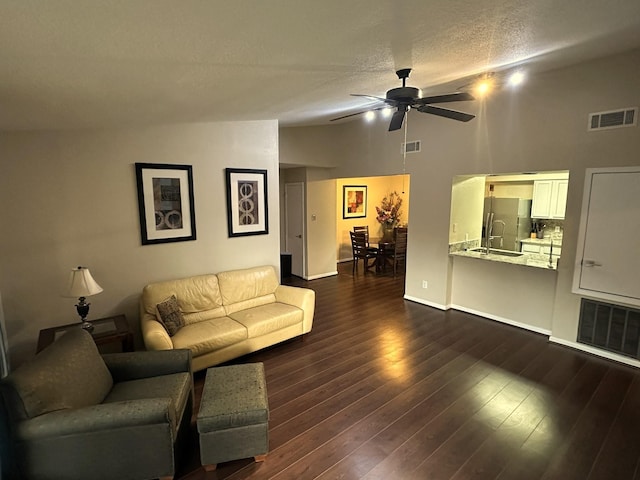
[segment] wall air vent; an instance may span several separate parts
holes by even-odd
[[[421,151],[421,142],[421,140],[414,141],[401,144],[401,153],[416,153]]]
[[[590,114],[589,117],[588,130],[599,130],[635,126],[637,125],[638,107],[632,107],[614,111],[599,112]]]

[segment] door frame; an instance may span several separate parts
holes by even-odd
[[[617,304],[627,305],[635,307],[640,307],[640,298],[624,295],[619,295],[614,292],[606,292],[583,288],[582,283],[583,268],[593,268],[598,265],[589,263],[585,264],[585,260],[590,260],[584,258],[586,243],[588,238],[588,229],[589,211],[591,204],[591,191],[595,176],[603,174],[636,174],[640,173],[640,167],[635,166],[633,167],[609,167],[589,168],[585,169],[585,176],[581,212],[573,276],[572,289],[572,293],[583,296]],[[633,233],[629,232],[628,236],[633,238]],[[630,202],[632,202],[630,194]]]

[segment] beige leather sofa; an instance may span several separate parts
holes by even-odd
[[[253,268],[197,276],[150,284],[144,288],[140,302],[140,322],[145,345],[148,350],[189,349],[192,353],[192,369],[197,371],[307,333],[311,331],[315,306],[315,293],[312,289],[280,285],[275,268],[270,265]],[[185,324],[171,336],[160,320],[157,305],[172,296],[176,297]]]

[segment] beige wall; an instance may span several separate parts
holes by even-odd
[[[452,281],[451,307],[476,314],[484,315],[494,319],[545,334],[550,334],[552,329],[553,309],[553,302],[541,299],[552,299],[555,293],[557,276],[554,271],[541,268],[525,267],[513,268],[513,265],[461,257],[455,257]]]
[[[3,229],[0,238],[0,282],[12,360],[19,362],[34,354],[39,329],[78,321],[73,299],[61,297],[71,269],[79,265],[88,266],[104,292],[91,298],[90,319],[124,312],[138,335],[137,301],[143,286],[150,282],[264,264],[279,265],[278,138],[277,121],[197,124],[114,130],[19,133],[0,133],[0,199],[3,206]],[[141,246],[134,162],[187,164],[193,166],[197,241]],[[224,167],[259,168],[268,170],[269,235],[228,238]]]
[[[638,86],[640,82],[640,50],[628,53],[531,76],[520,92],[501,91],[484,102],[478,101],[452,106],[478,115],[471,123],[461,123],[414,112],[409,113],[408,138],[422,141],[422,152],[407,156],[406,171],[411,177],[411,232],[409,236],[406,287],[406,297],[445,309],[451,302],[452,277],[456,269],[448,255],[449,227],[452,178],[457,175],[569,170],[570,174],[566,219],[564,223],[563,253],[553,293],[531,291],[531,297],[552,306],[551,336],[573,342],[576,337],[580,298],[571,293],[571,288],[585,168],[592,167],[637,165],[640,161],[640,135],[637,127],[591,132],[587,131],[588,113],[638,105]],[[316,141],[320,136],[331,149],[324,155],[314,150],[312,160],[335,156],[336,145],[341,153],[334,174],[336,178],[389,175],[403,170],[400,148],[404,132],[387,132],[386,121],[367,125],[357,119],[343,124],[316,128],[313,134],[303,130],[286,133],[296,135],[297,158],[303,162],[304,138],[307,134],[315,149],[322,148]],[[522,305],[500,314],[518,321]],[[484,305],[498,305],[503,295],[499,290]],[[468,285],[487,278],[468,278]],[[516,275],[523,282],[527,282],[525,273]],[[428,289],[422,289],[422,280],[428,280]]]
[[[307,273],[306,278],[313,279],[337,274],[336,265],[336,251],[335,247],[336,227],[335,211],[336,207],[335,197],[336,185],[336,180],[320,180],[316,181],[308,181],[307,186],[306,238],[307,246]]]
[[[302,165],[310,167],[337,167],[340,158],[344,155],[340,148],[340,144],[336,142],[333,133],[336,129],[324,128],[320,129],[313,127],[293,127],[281,129],[279,142],[280,146],[280,163],[286,165]]]

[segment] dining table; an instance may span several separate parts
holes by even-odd
[[[395,243],[391,241],[387,241],[382,239],[382,237],[372,237],[369,245],[376,247],[378,250],[375,263],[376,269],[376,273],[382,273],[386,272],[387,265],[390,265],[390,256],[394,254]]]

